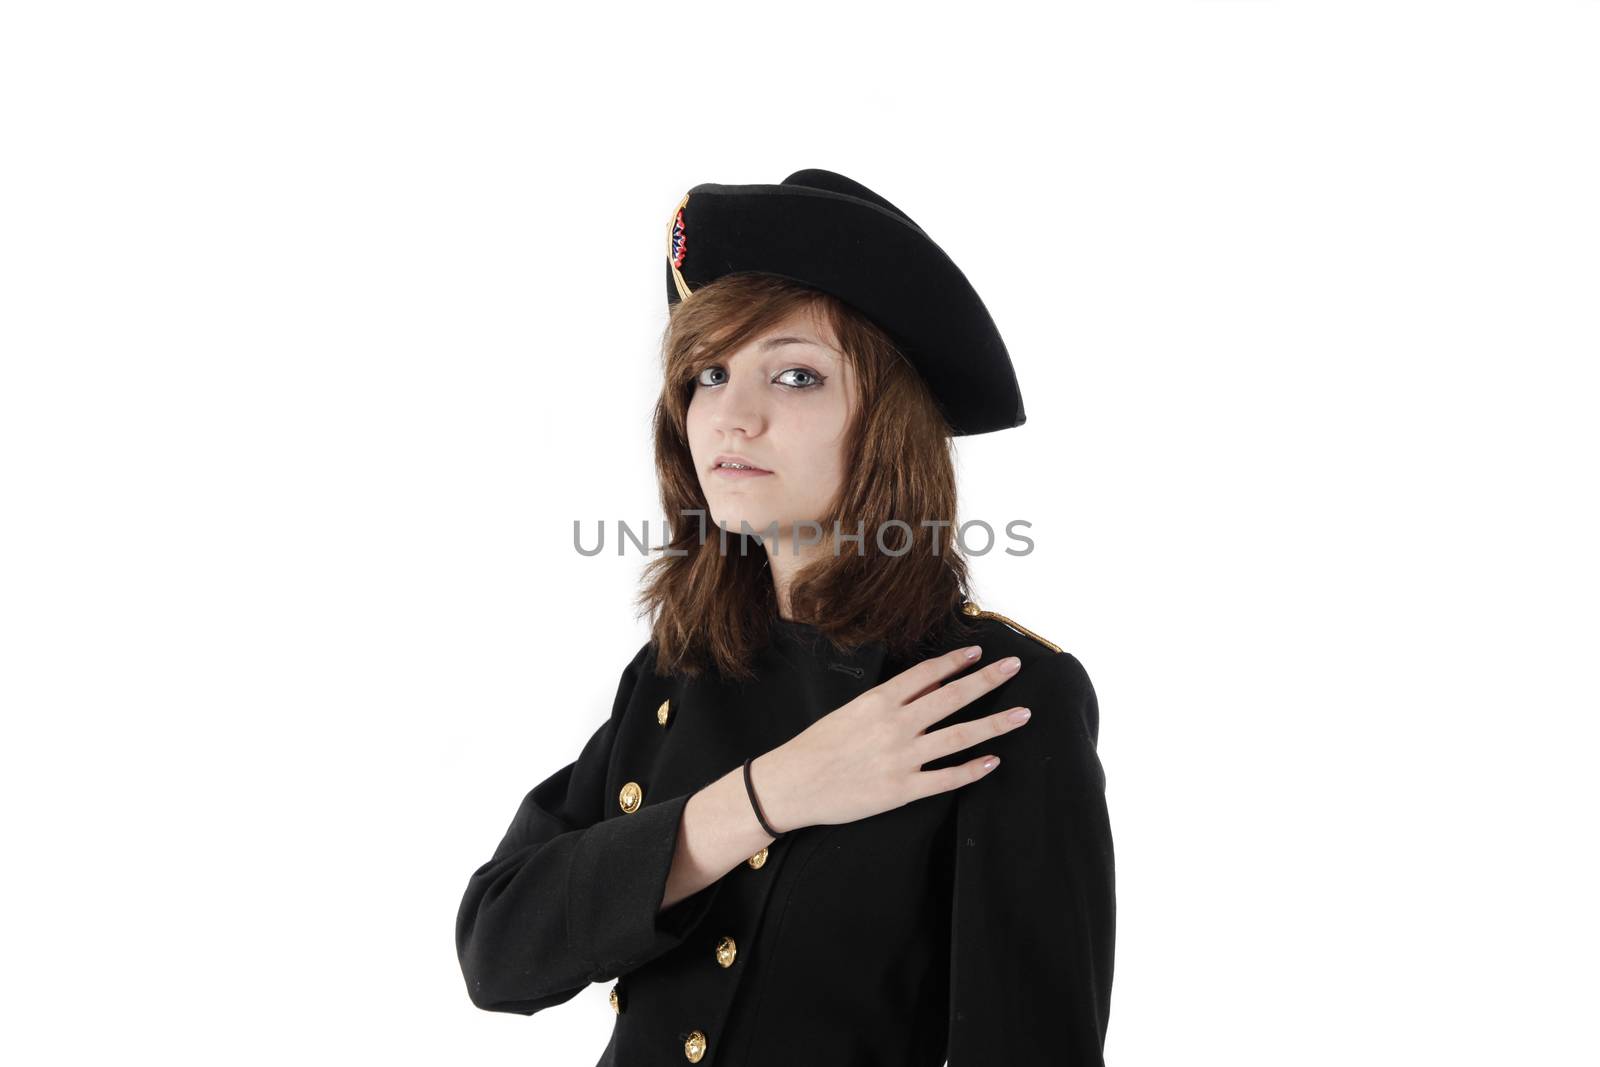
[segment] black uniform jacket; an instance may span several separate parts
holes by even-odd
[[[738,684],[710,669],[698,678],[655,677],[648,641],[624,668],[611,713],[576,758],[528,791],[496,851],[470,878],[455,924],[459,958],[471,1002],[486,1010],[529,1014],[568,1001],[592,982],[613,980],[614,1031],[599,1064],[632,1067],[694,1063],[734,1067],[940,1067],[1102,1065],[1112,986],[1115,907],[1113,849],[1097,742],[1098,712],[1095,690],[1077,658],[988,614],[967,620],[983,648],[979,666],[1013,654],[1023,662],[1018,674],[928,730],[1020,705],[1033,709],[1030,723],[927,764],[928,771],[994,752],[1002,762],[981,779],[852,823],[804,827],[777,840],[696,894],[660,911],[685,805],[691,794],[916,662],[889,657],[880,643],[842,655],[806,624],[777,621],[774,642],[759,653],[759,679]]]

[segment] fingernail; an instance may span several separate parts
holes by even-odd
[[[999,757],[991,757],[982,764],[983,768],[986,770],[992,769],[999,761]]]
[[[968,660],[974,659],[981,655],[981,646],[971,646],[964,650],[964,658]]]
[[[1010,722],[1017,724],[1025,723],[1031,716],[1031,711],[1027,708],[1021,708],[1012,712],[1008,717]]]
[[[1010,674],[1015,672],[1020,666],[1020,658],[1012,656],[1001,661],[999,665],[999,671],[1004,674]]]

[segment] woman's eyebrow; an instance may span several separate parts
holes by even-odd
[[[814,339],[801,337],[785,336],[781,337],[769,338],[761,342],[757,347],[764,352],[783,345],[792,344],[810,345],[821,348],[827,351],[833,351],[829,347]]]

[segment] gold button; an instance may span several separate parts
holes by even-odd
[[[707,1039],[705,1034],[698,1030],[694,1030],[689,1035],[684,1044],[684,1053],[689,1062],[698,1063],[703,1057],[707,1049]]]
[[[609,996],[611,1006],[615,1014],[620,1014],[621,1010],[618,991],[620,987],[620,982],[613,986]]]
[[[670,698],[661,703],[657,710],[656,715],[658,724],[664,727],[668,724],[670,713]]]
[[[724,935],[719,941],[716,948],[716,957],[718,964],[724,968],[730,967],[736,959],[737,947],[733,938]]]
[[[620,791],[619,800],[622,811],[626,813],[632,813],[638,810],[642,802],[643,790],[636,782],[629,781]]]
[[[760,869],[764,864],[768,856],[768,847],[763,847],[760,851],[752,856],[746,861],[749,866],[754,869]]]

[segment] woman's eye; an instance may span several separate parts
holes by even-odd
[[[781,380],[786,375],[800,375],[803,380],[797,383],[785,383],[792,384],[797,388],[809,388],[819,384],[821,380],[818,376],[809,371],[802,368],[791,368],[780,373],[777,379]]]
[[[803,368],[795,367],[783,371],[773,379],[794,389],[809,389],[820,385],[824,379],[812,372]],[[707,366],[697,376],[694,383],[698,386],[713,386],[725,384],[728,372],[720,366]]]

